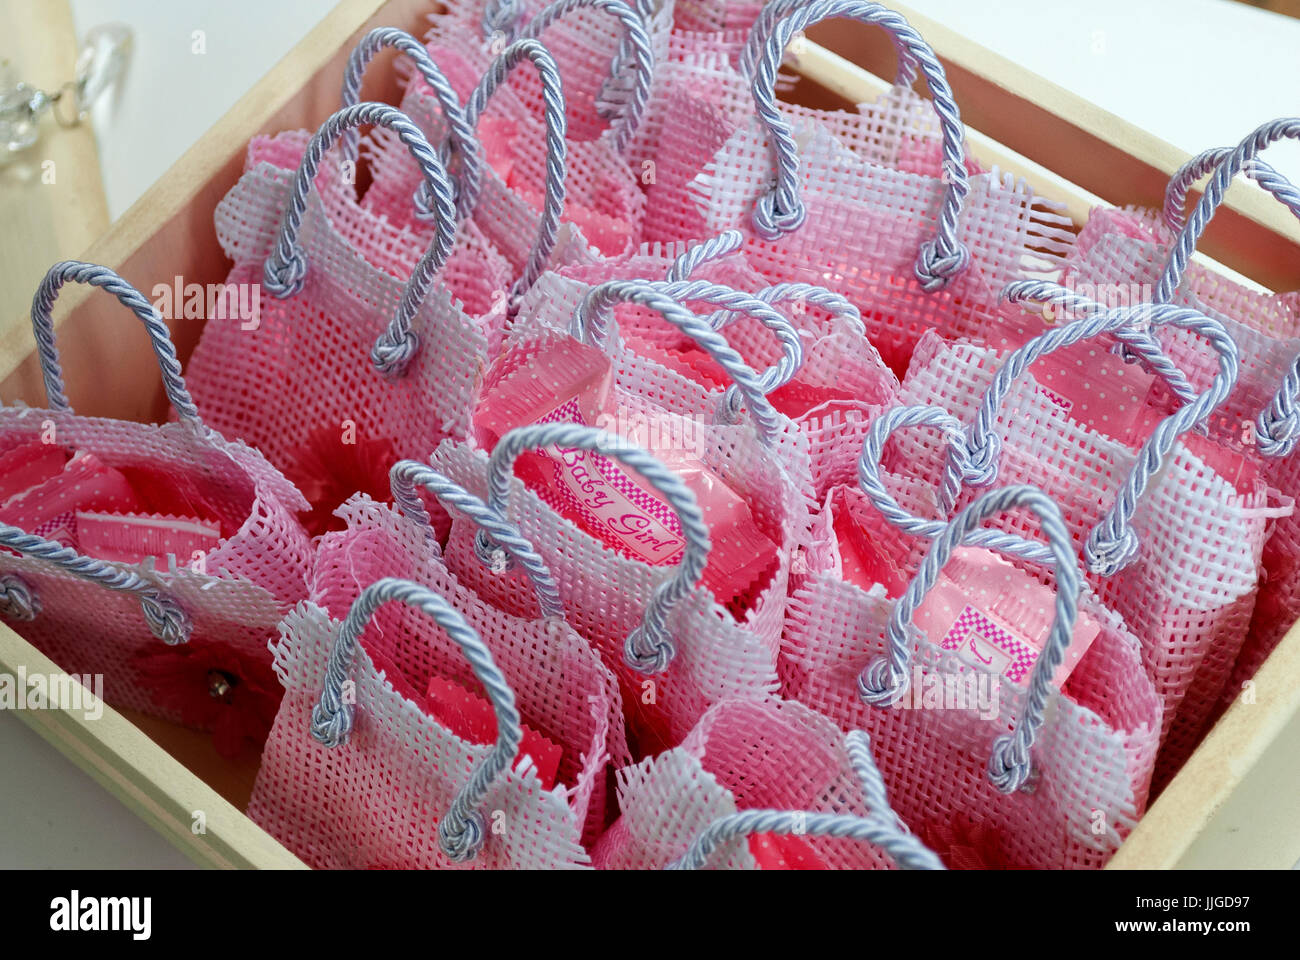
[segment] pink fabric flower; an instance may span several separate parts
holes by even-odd
[[[337,424],[328,423],[317,428],[307,437],[297,461],[285,471],[287,478],[295,484],[312,506],[312,511],[303,518],[303,526],[311,536],[345,528],[344,522],[333,514],[335,510],[356,493],[365,493],[381,503],[391,500],[389,472],[397,458],[392,443],[386,439],[367,439],[361,436],[346,436]]]
[[[249,744],[260,750],[274,721],[283,690],[269,663],[217,642],[196,641],[173,647],[160,645],[137,652],[135,665],[142,684],[152,691],[160,707],[178,712],[185,726],[211,731],[215,748],[223,757],[234,758]]]

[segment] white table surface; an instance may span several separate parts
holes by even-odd
[[[1225,0],[908,0],[913,9],[962,31],[978,42],[1189,152],[1236,143],[1257,124],[1275,117],[1300,114],[1300,22]],[[78,31],[112,19],[128,23],[135,32],[134,58],[119,97],[95,117],[110,215],[116,217],[141,195],[167,168],[333,6],[325,0],[72,0]],[[173,867],[188,863],[177,851],[11,715],[0,717],[0,866]],[[1268,161],[1292,179],[1300,179],[1300,144],[1286,143],[1270,149]],[[203,31],[204,53],[195,53],[195,31]]]

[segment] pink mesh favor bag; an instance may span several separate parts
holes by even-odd
[[[474,413],[476,439],[489,452],[503,435],[518,427],[555,422],[607,427],[632,445],[652,450],[666,466],[682,477],[697,496],[711,503],[710,527],[721,545],[704,571],[704,585],[739,618],[755,605],[773,602],[771,572],[779,562],[778,543],[790,549],[806,535],[807,509],[796,486],[788,482],[778,462],[768,476],[780,484],[776,509],[756,518],[756,506],[744,494],[752,485],[735,486],[710,463],[709,444],[730,440],[732,461],[758,461],[773,450],[762,434],[750,435],[745,426],[711,429],[698,418],[674,415],[614,387],[614,363],[598,349],[559,334],[543,332],[510,348],[486,373],[484,397]],[[525,455],[521,473],[530,487],[563,514],[612,547],[651,563],[669,563],[681,546],[680,537],[654,525],[642,531],[612,523],[611,511],[629,508],[625,495],[654,497],[651,491],[636,492],[637,480],[616,463],[597,455],[589,465],[570,464],[558,450]],[[599,486],[613,486],[597,495],[587,472],[594,468],[602,478]],[[751,388],[758,378],[747,370],[741,374]]]
[[[488,360],[488,330],[466,312],[460,298],[438,280],[453,251],[457,222],[451,186],[436,155],[416,128],[394,108],[362,103],[335,114],[313,138],[295,174],[271,162],[257,162],[222,201],[215,216],[218,236],[235,263],[227,283],[258,285],[270,292],[253,324],[209,322],[186,371],[215,428],[253,444],[303,488],[313,507],[311,530],[317,533],[332,524],[332,509],[357,490],[384,495],[387,469],[400,456],[425,456],[442,438],[465,436],[476,379]],[[365,122],[391,127],[420,159],[437,202],[440,227],[406,283],[365,259],[357,247],[329,219],[329,205],[315,189],[316,174],[323,156],[342,132]],[[403,243],[401,233],[391,233],[384,242]]]
[[[513,333],[517,339],[535,323],[560,330],[577,323],[587,294],[603,282],[658,276],[677,283],[673,295],[685,304],[708,303],[718,308],[706,320],[713,329],[724,330],[727,342],[752,368],[765,369],[786,362],[784,371],[767,396],[772,405],[796,429],[799,450],[806,448],[814,501],[819,502],[829,487],[852,476],[867,424],[875,412],[892,403],[899,383],[865,335],[860,313],[846,298],[823,287],[800,283],[770,284],[749,267],[740,248],[744,237],[736,230],[702,243],[643,244],[636,253],[595,263],[574,264],[544,275],[523,302]],[[634,391],[630,369],[669,370],[713,392],[732,385],[726,371],[692,338],[651,309],[632,301],[615,304],[620,340],[609,347],[612,356],[633,355],[619,364],[621,376]],[[657,384],[650,395],[666,397],[669,408],[686,412],[702,409],[697,390]],[[797,364],[789,341],[773,337],[774,329],[788,337],[792,327],[800,345]],[[779,318],[754,311],[754,299],[777,309]],[[709,283],[692,281],[700,273],[707,273]],[[803,468],[792,462],[792,473]]]
[[[496,346],[512,299],[510,292],[526,289],[553,253],[561,259],[586,255],[586,243],[581,237],[566,237],[557,250],[558,233],[565,204],[567,166],[562,109],[563,93],[557,68],[546,49],[535,41],[524,41],[510,47],[491,63],[480,87],[475,88],[469,68],[462,68],[463,85],[476,91],[466,111],[450,81],[419,40],[395,28],[378,28],[367,34],[352,52],[345,71],[342,99],[345,108],[359,101],[362,78],[372,58],[385,46],[403,52],[417,71],[411,82],[429,99],[410,94],[407,106],[418,110],[433,141],[447,140],[442,154],[454,147],[459,165],[456,194],[457,215],[474,236],[483,237],[475,218],[497,228],[507,221],[514,232],[497,230],[495,236],[515,257],[513,263],[498,252],[497,244],[487,240],[494,257],[505,265],[505,280],[495,278],[491,306],[483,310],[492,321],[492,347]],[[515,65],[529,59],[546,83],[546,200],[541,211],[536,213],[504,187],[485,157],[485,145],[479,139],[480,116],[488,100],[502,84]],[[374,179],[362,202],[367,213],[424,239],[424,246],[431,240],[439,219],[421,168],[397,136],[381,126],[371,133],[385,144],[380,148],[372,138],[365,141]],[[355,131],[348,131],[342,143],[344,167],[358,163],[359,147]],[[489,181],[484,193],[485,169]],[[459,64],[456,54],[447,55]]]
[[[525,38],[543,40],[554,56],[565,79],[567,121],[574,141],[594,141],[612,130],[620,153],[624,150],[637,122],[628,120],[629,109],[639,115],[650,96],[654,79],[653,66],[665,56],[673,23],[674,3],[641,0],[510,0],[502,4],[493,0],[483,5],[472,5],[431,16],[426,40],[432,45],[499,52],[506,44]],[[541,86],[531,77],[520,81],[517,95],[527,105],[536,109],[542,98]]]
[[[526,724],[544,756],[535,756],[546,790],[563,783],[586,845],[594,841],[606,825],[606,762],[621,764],[629,757],[621,701],[616,680],[589,645],[566,625],[558,590],[544,562],[514,527],[472,495],[426,465],[410,460],[397,463],[391,471],[393,496],[398,512],[360,495],[340,509],[349,524],[345,532],[324,537],[317,554],[314,598],[336,617],[342,617],[356,596],[358,570],[388,571],[433,587],[452,599],[467,598],[498,626],[490,632],[495,657],[519,696]],[[420,491],[426,491],[462,519],[489,530],[530,579],[538,600],[539,619],[527,622],[485,606],[460,584],[443,563]],[[465,672],[464,664],[430,663],[423,647],[389,653],[399,668],[424,676],[435,666],[440,675],[454,678]]]
[[[1237,387],[1207,424],[1210,436],[1242,457],[1282,499],[1300,497],[1300,461],[1293,454],[1296,434],[1294,410],[1300,340],[1300,296],[1295,292],[1273,294],[1242,284],[1210,268],[1189,261],[1191,253],[1222,200],[1227,185],[1238,172],[1246,173],[1300,216],[1300,190],[1255,156],[1267,143],[1284,136],[1295,136],[1300,122],[1283,120],[1261,126],[1236,148],[1209,150],[1188,162],[1170,181],[1163,212],[1135,208],[1094,210],[1066,264],[1066,282],[1077,291],[1099,297],[1105,290],[1134,301],[1170,302],[1190,306],[1222,322],[1239,349],[1241,369]],[[1224,690],[1222,708],[1231,702],[1300,615],[1300,519],[1293,513],[1276,518],[1263,552],[1264,572],[1249,632]],[[1182,331],[1161,326],[1152,328],[1171,357],[1192,375],[1205,376],[1205,358]],[[1183,216],[1187,190],[1201,176],[1213,170],[1215,174],[1190,219]]]
[[[1164,705],[1157,789],[1169,780],[1197,743],[1204,722],[1222,692],[1254,609],[1262,547],[1272,522],[1292,511],[1233,451],[1195,433],[1231,391],[1237,375],[1237,349],[1220,323],[1191,309],[1165,305],[1105,310],[1052,283],[1026,282],[1008,288],[1008,300],[1079,308],[1083,316],[1033,339],[1008,355],[967,342],[946,342],[931,334],[922,340],[899,395],[903,403],[940,405],[967,426],[961,444],[918,431],[899,436],[886,460],[891,469],[932,483],[940,477],[939,509],[968,502],[973,493],[961,485],[983,486],[995,478],[1052,489],[1085,556],[1092,584],[1106,604],[1119,612],[1142,643],[1143,659]],[[1147,402],[1153,378],[1118,361],[1093,341],[1103,334],[1127,331],[1138,317],[1194,332],[1210,344],[1218,365],[1211,383],[1171,415]]]
[[[708,281],[610,280],[588,288],[547,274],[523,300],[500,363],[513,370],[527,361],[529,377],[552,379],[559,373],[537,372],[555,350],[563,352],[566,340],[573,352],[590,345],[610,358],[621,406],[650,405],[701,426],[744,424],[752,430],[753,442],[769,450],[795,493],[811,508],[812,482],[808,440],[788,417],[778,412],[766,395],[786,385],[801,371],[804,361],[803,340],[791,322],[760,298]],[[621,339],[616,323],[617,308],[628,303],[691,343],[690,356],[681,356],[642,341]],[[760,355],[773,358],[761,374],[754,371],[731,344],[730,336],[716,330],[731,318],[724,312],[707,321],[685,308],[692,301],[724,306],[753,318],[754,325],[738,326],[749,348],[766,339]],[[493,388],[491,373],[484,387],[485,402],[490,402]]]
[[[1144,668],[1138,642],[1118,616],[1083,587],[1069,531],[1056,504],[1034,487],[1020,485],[984,492],[949,523],[923,520],[912,511],[932,504],[932,493],[919,483],[901,478],[886,491],[873,462],[891,432],[901,426],[933,424],[955,434],[958,422],[937,407],[902,407],[877,418],[863,455],[864,484],[877,508],[845,515],[875,555],[866,566],[845,556],[860,550],[827,513],[825,535],[810,554],[808,569],[793,594],[782,650],[783,694],[823,713],[846,730],[866,730],[896,811],[951,867],[1096,868],[1105,864],[1144,811],[1159,735],[1161,703]],[[988,517],[1009,509],[1026,510],[1041,523],[1048,544],[981,526]],[[1055,595],[1034,568],[1002,561],[992,550],[1055,569]],[[891,521],[928,536],[899,536]],[[975,863],[964,840],[981,838]]]
[[[775,644],[790,561],[807,538],[810,482],[804,438],[768,402],[763,392],[781,380],[784,359],[761,377],[747,367],[718,333],[672,298],[673,285],[612,281],[592,289],[575,315],[576,337],[541,326],[509,344],[485,376],[483,396],[474,416],[477,441],[489,452],[512,429],[533,424],[568,423],[606,428],[633,446],[647,449],[685,482],[709,511],[707,519],[715,546],[703,575],[702,584],[734,622],[762,632],[764,643]],[[652,523],[644,531],[628,529],[620,513],[631,508],[625,491],[653,498],[646,503],[674,527],[666,506],[617,463],[599,455],[571,463],[562,450],[523,456],[518,472],[527,486],[567,519],[627,557],[655,565],[671,563],[682,546],[682,534]],[[695,382],[622,349],[610,328],[612,307],[623,300],[647,306],[702,347],[744,399],[747,418],[732,426],[727,392],[706,393]],[[800,343],[792,328],[760,300],[732,296],[735,292],[710,284],[691,295],[708,298],[717,291],[727,304],[762,315],[792,347]],[[797,370],[798,352],[785,370]]]
[[[356,531],[329,535],[312,600],[303,602],[283,620],[275,647],[275,669],[285,689],[250,802],[248,814],[312,867],[398,869],[428,868],[525,869],[581,867],[590,863],[580,839],[585,818],[580,789],[554,785],[560,746],[533,724],[553,723],[551,730],[576,729],[604,715],[608,704],[571,703],[553,688],[562,663],[588,672],[595,659],[574,636],[503,616],[480,602],[437,563],[422,565],[429,584],[385,576],[358,592],[350,563],[373,567],[393,563],[422,567],[403,547],[427,556],[423,531],[407,527],[394,542],[382,534],[349,544]],[[598,735],[588,742],[599,752],[578,760],[591,771],[602,770],[604,759]],[[362,499],[347,505],[351,521],[373,513]],[[347,611],[340,621],[320,601]],[[565,719],[557,713],[567,704],[579,714]]]
[[[726,701],[711,708],[680,746],[618,772],[621,815],[592,853],[596,869],[886,869],[942,869],[942,863],[912,835],[890,806],[865,733],[857,731],[844,735],[831,722],[797,703]]]
[[[472,206],[474,219],[516,270],[515,294],[527,289],[547,265],[627,251],[639,231],[646,200],[637,179],[618,152],[638,122],[653,73],[653,61],[639,16],[622,2],[611,0],[600,14],[623,27],[634,39],[637,96],[622,107],[618,125],[596,139],[584,140],[572,134],[564,111],[571,92],[570,62],[560,66],[538,39],[543,21],[541,17],[498,56],[490,44],[443,41],[431,35],[429,52],[445,72],[451,86],[466,96],[465,120],[484,161]],[[377,129],[367,143],[376,177],[364,202],[398,222],[421,218],[426,204],[412,194],[419,182],[419,172],[391,135]],[[402,106],[436,143],[455,131],[436,95],[417,76],[408,87]],[[537,70],[512,70],[527,59]],[[496,108],[485,116],[489,99],[496,97]],[[504,85],[514,71],[514,83]]]
[[[901,376],[920,333],[935,327],[955,334],[978,329],[996,308],[996,293],[1005,283],[1055,266],[1070,240],[1066,219],[1022,183],[997,173],[974,173],[965,156],[959,114],[943,72],[929,47],[899,15],[874,3],[828,0],[799,7],[771,28],[751,80],[732,68],[724,53],[704,67],[697,58],[683,65],[677,84],[667,64],[649,115],[663,118],[658,142],[646,145],[656,158],[656,182],[649,190],[645,236],[649,241],[712,236],[728,228],[744,230],[750,264],[774,281],[816,283],[843,294],[860,309],[871,340],[887,364]],[[777,104],[773,92],[782,51],[798,29],[834,16],[847,16],[884,26],[925,76],[934,96],[938,135],[922,101],[904,84],[857,114],[817,111]]]
[[[721,10],[705,10],[710,4],[676,4],[677,18],[665,58],[659,62],[655,87],[643,121],[631,146],[633,160],[654,175],[646,178],[655,201],[646,227],[658,238],[705,237],[694,199],[685,189],[727,139],[754,117],[757,100],[774,110],[772,91],[754,83],[757,64],[778,22],[812,4],[805,2],[769,3],[756,21],[742,5],[720,4]],[[784,105],[799,116],[825,125],[852,143],[853,150],[885,164],[919,164],[918,174],[942,173],[938,147],[940,135],[919,99],[905,95],[906,110],[884,104],[874,124],[864,116],[812,110],[796,105]],[[918,58],[908,44],[929,50],[900,16],[875,4],[863,4],[841,15],[863,17],[887,29],[899,50],[899,71],[891,101],[914,84]],[[778,90],[782,79],[777,75],[783,48],[777,48],[770,82]],[[901,138],[912,141],[902,148],[895,141]],[[858,109],[871,112],[879,108],[862,105]]]
[[[0,545],[0,616],[68,672],[102,676],[108,702],[212,733],[221,753],[237,754],[248,741],[259,745],[269,729],[279,696],[265,645],[287,608],[305,596],[311,545],[295,515],[307,506],[301,494],[254,449],[224,439],[202,422],[184,382],[166,324],[144,296],[108,268],[69,260],[52,266],[34,297],[32,316],[49,409],[0,408]],[[50,313],[61,287],[68,282],[89,284],[114,295],[143,322],[162,371],[165,391],[179,420],[162,426],[78,416],[68,407]]]
[[[393,496],[400,513],[361,494],[339,509],[347,529],[322,537],[316,560],[312,599],[325,613],[341,620],[357,598],[359,583],[388,573],[419,582],[446,597],[488,641],[492,654],[517,697],[525,732],[521,749],[531,757],[543,790],[562,789],[585,845],[594,841],[606,825],[607,763],[622,764],[628,756],[618,683],[587,644],[564,624],[562,603],[548,569],[519,532],[477,499],[426,465],[402,460],[391,469]],[[391,686],[381,712],[389,716],[402,698],[424,708],[428,716],[484,744],[493,740],[490,710],[464,688],[473,685],[469,666],[455,649],[427,642],[427,632],[409,612],[388,609],[376,615],[378,624],[365,639],[371,662],[383,669]],[[521,620],[483,604],[443,564],[419,491],[427,491],[458,515],[497,533],[503,546],[530,576],[538,598],[540,620]],[[267,753],[252,808],[258,820],[275,826],[276,835],[306,836],[314,828],[281,813],[283,792],[302,788],[295,754],[307,738],[291,715],[285,738]],[[394,838],[375,837],[366,844],[369,857],[405,863]],[[410,803],[420,799],[401,796],[411,783],[405,781],[377,802]],[[331,855],[354,856],[343,844],[346,833],[332,832],[324,844],[341,844]],[[384,762],[404,763],[400,748]],[[344,798],[351,793],[336,779],[330,780]],[[308,690],[305,712],[316,691]],[[339,775],[356,775],[356,767]]]
[[[378,28],[368,33],[353,51],[345,70],[340,109],[358,106],[362,79],[370,60],[383,48],[393,48],[405,54],[440,105],[451,131],[450,142],[460,160],[458,175],[450,184],[459,218],[455,244],[439,272],[439,282],[460,300],[466,313],[483,321],[493,347],[499,343],[504,317],[501,293],[512,283],[512,267],[468,217],[478,196],[483,152],[447,79],[417,39],[397,29]],[[389,218],[363,205],[358,196],[359,136],[355,125],[342,129],[337,157],[327,163],[327,176],[316,176],[313,185],[324,204],[328,221],[367,262],[400,279],[409,278],[443,226],[419,162],[412,158],[419,187],[416,197],[421,219]],[[256,137],[250,142],[245,171],[265,162],[292,172],[300,166],[311,138],[311,131],[287,131],[272,137]],[[407,145],[394,133],[394,147],[410,158]]]
[[[737,530],[736,493],[742,496],[760,530],[772,529],[781,488],[778,473],[764,458],[730,461],[716,445],[705,450],[700,462],[675,457],[672,469],[620,436],[574,423],[550,422],[508,431],[490,453],[460,444],[444,443],[433,455],[432,466],[515,524],[555,575],[569,623],[592,644],[619,678],[635,757],[675,746],[709,706],[725,698],[763,700],[776,690],[776,658],[785,603],[790,550],[788,534],[768,543],[762,579],[738,609],[702,584],[710,565],[722,578],[753,561],[753,549],[737,548],[737,539],[710,538],[710,526]],[[492,536],[467,524],[454,523],[446,551],[447,565],[482,597],[517,616],[536,617],[538,610],[529,582],[494,545]],[[519,464],[546,468],[530,486],[516,476],[515,462],[532,450],[547,455]],[[706,470],[727,486],[699,483]],[[585,511],[574,500],[582,494]]]

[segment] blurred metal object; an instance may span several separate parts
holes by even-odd
[[[73,78],[51,93],[20,80],[8,60],[0,61],[0,150],[5,158],[29,148],[40,138],[40,120],[47,111],[52,113],[57,123],[64,128],[76,127],[88,118],[91,107],[108,91],[119,83],[129,62],[133,37],[130,28],[120,22],[97,26],[89,31],[77,60]]]

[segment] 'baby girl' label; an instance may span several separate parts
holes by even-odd
[[[556,485],[545,491],[558,499],[561,511],[579,513],[587,523],[612,533],[637,558],[655,565],[674,563],[684,554],[686,543],[678,518],[668,505],[642,488],[618,464],[603,456],[584,449],[552,447],[543,450],[555,466]],[[570,400],[538,422],[584,422],[576,400]]]

